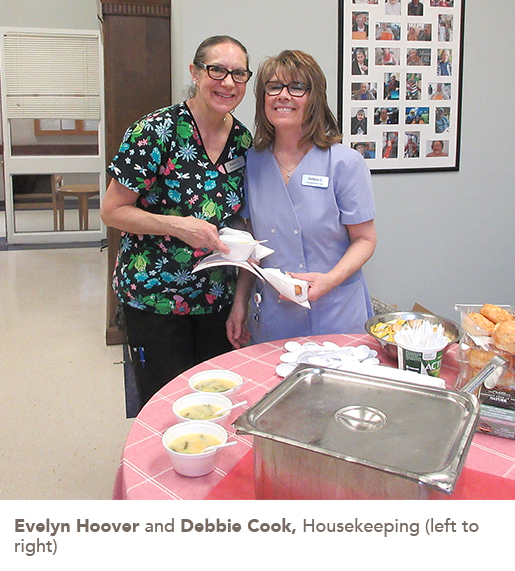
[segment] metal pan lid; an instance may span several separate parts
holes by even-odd
[[[401,382],[362,374],[309,366],[299,366],[274,389],[236,420],[234,425],[238,431],[286,443],[309,450],[382,470],[424,483],[445,492],[452,492],[474,434],[479,415],[479,404],[476,397],[469,394]]]

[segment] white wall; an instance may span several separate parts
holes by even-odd
[[[331,106],[336,113],[337,81],[337,28],[338,0],[301,1],[297,0],[245,0],[241,1],[227,0],[202,0],[193,2],[189,0],[172,0],[172,89],[174,102],[183,100],[183,87],[190,82],[188,67],[200,42],[211,35],[226,34],[233,36],[245,45],[250,55],[250,67],[255,73],[261,60],[267,56],[275,55],[284,49],[301,49],[313,55],[322,66],[328,81],[328,98]],[[249,127],[253,126],[254,110],[254,77],[248,84],[246,97],[234,114]]]
[[[365,269],[372,294],[403,309],[410,309],[415,301],[438,313],[457,319],[453,303],[515,303],[515,215],[515,191],[511,167],[515,156],[515,122],[512,104],[515,82],[511,73],[515,63],[511,30],[515,15],[515,1],[495,0],[486,12],[483,2],[468,0],[465,9],[465,37],[463,65],[461,163],[459,172],[411,173],[373,175],[377,209],[378,248]],[[264,56],[275,54],[285,48],[299,48],[311,53],[320,63],[328,78],[330,104],[336,112],[337,29],[337,0],[238,0],[172,0],[172,44],[173,100],[181,100],[183,87],[189,80],[187,69],[197,46],[205,37],[221,33],[233,35],[248,47],[253,71]],[[2,25],[96,29],[96,0],[27,0],[2,7]],[[252,79],[247,94],[236,115],[250,127],[253,123]]]
[[[515,16],[515,1],[498,0],[485,11],[483,2],[467,1],[465,9],[464,73],[462,109],[461,163],[459,172],[411,173],[373,175],[377,212],[378,247],[374,256],[364,268],[372,294],[402,309],[411,309],[415,301],[441,315],[458,319],[453,303],[515,303],[515,189],[512,180],[512,162],[515,157],[515,129],[512,103],[515,84],[511,71],[515,63],[511,29]],[[172,28],[175,38],[173,58],[174,99],[181,99],[180,86],[187,82],[187,64],[191,61],[196,47],[204,37],[219,33],[234,35],[247,46],[251,56],[251,68],[255,70],[263,56],[277,53],[286,48],[300,48],[315,56],[328,77],[329,102],[336,113],[337,27],[337,0],[263,0],[259,2],[223,0],[174,1],[172,5]],[[249,92],[236,115],[248,125],[252,125],[253,94]]]
[[[73,29],[98,29],[97,10],[97,0],[25,0],[14,2],[3,1],[1,9],[1,26],[6,27],[68,28]]]
[[[373,292],[403,308],[409,308],[415,300],[441,314],[451,317],[458,315],[452,309],[454,303],[515,303],[515,192],[513,174],[515,120],[512,105],[515,83],[511,71],[515,63],[510,24],[515,19],[515,4],[510,0],[498,0],[485,11],[483,3],[471,1],[466,2],[463,72],[461,163],[459,172],[422,174],[377,175],[374,179],[378,209],[379,248],[367,271]]]

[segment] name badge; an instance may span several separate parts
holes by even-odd
[[[302,177],[302,185],[307,186],[323,188],[328,188],[329,182],[329,177],[325,176],[321,176],[305,174]]]
[[[240,156],[236,158],[231,160],[224,164],[225,169],[227,173],[230,173],[244,166],[246,161],[244,156]]]

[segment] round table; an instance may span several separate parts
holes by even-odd
[[[229,427],[230,436],[238,441],[237,445],[226,449],[220,455],[218,465],[212,473],[199,478],[188,478],[175,473],[160,439],[164,431],[176,422],[172,409],[173,401],[190,392],[187,380],[196,372],[211,369],[227,369],[239,373],[247,383],[241,389],[237,399],[249,401],[244,409],[251,407],[282,380],[274,371],[284,350],[285,340],[254,345],[229,352],[198,365],[169,382],[141,410],[129,432],[116,476],[113,499],[184,499],[188,500],[211,499],[254,500],[252,437],[233,433],[234,429]],[[515,499],[515,441],[476,432],[455,491],[452,495],[440,494],[441,499]],[[381,364],[395,367],[396,363],[386,354],[378,342],[369,335],[327,335],[316,337],[296,338],[299,342],[331,340],[341,346],[357,346],[364,343],[377,351]],[[450,389],[457,376],[459,367],[454,355],[455,350],[451,349],[444,356],[441,375]],[[231,423],[242,413],[242,409],[234,409],[231,414]]]
[[[60,186],[57,189],[57,206],[59,214],[59,230],[64,230],[64,221],[65,199],[67,197],[74,197],[78,199],[79,225],[80,230],[89,230],[89,199],[95,196],[99,195],[100,190],[98,185],[86,184],[69,184]]]

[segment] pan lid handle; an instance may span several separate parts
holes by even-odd
[[[509,368],[509,362],[501,356],[497,355],[490,360],[490,362],[463,387],[462,391],[470,394],[474,393],[477,388],[484,384],[486,388],[490,389],[494,388],[500,379]]]

